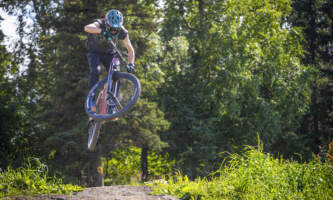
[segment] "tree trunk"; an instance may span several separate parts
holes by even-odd
[[[148,157],[147,159],[148,155],[148,147],[144,146],[142,149],[141,154],[141,168],[142,172],[141,181],[144,182],[148,181]]]
[[[100,154],[98,153],[94,153],[94,152],[88,157],[90,157],[89,161],[88,178],[88,186],[91,187],[95,187],[104,186],[104,175],[103,171],[102,158]]]

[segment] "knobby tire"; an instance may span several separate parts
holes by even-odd
[[[99,135],[101,127],[102,122],[97,121],[95,122],[91,122],[94,124],[90,126],[92,127],[89,127],[88,145],[88,150],[93,151],[95,149]]]

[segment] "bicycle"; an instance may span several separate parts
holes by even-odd
[[[85,110],[88,116],[92,118],[89,123],[88,134],[88,150],[93,151],[97,143],[101,127],[104,122],[119,117],[129,110],[137,101],[141,92],[141,86],[139,81],[137,77],[133,74],[124,72],[120,72],[120,61],[126,64],[126,62],[123,57],[120,51],[116,47],[116,46],[111,39],[110,43],[115,50],[115,54],[112,61],[111,65],[109,68],[108,75],[96,83],[90,90],[86,99],[85,106]]]

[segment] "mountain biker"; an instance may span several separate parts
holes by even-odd
[[[88,32],[88,38],[86,42],[86,45],[88,49],[88,61],[90,69],[88,86],[90,90],[98,81],[100,64],[103,64],[107,71],[112,62],[113,56],[115,52],[114,48],[107,42],[111,39],[115,44],[119,39],[122,40],[128,52],[128,64],[127,68],[128,72],[133,73],[135,72],[134,67],[135,53],[130,40],[128,32],[123,25],[123,15],[119,10],[113,9],[106,13],[105,18],[100,19],[96,19],[93,23],[89,24],[84,27],[85,32]]]
[[[88,50],[88,61],[90,69],[89,80],[88,86],[90,90],[98,81],[98,69],[100,66],[101,61],[107,70],[112,62],[114,51],[113,47],[108,44],[107,40],[112,40],[116,43],[117,40],[122,40],[127,49],[128,53],[128,71],[132,73],[134,72],[134,66],[135,54],[131,42],[129,38],[128,31],[124,28],[123,23],[123,16],[121,12],[115,9],[113,9],[107,12],[104,19],[96,19],[93,23],[89,24],[84,27],[85,32],[89,33],[86,43]]]

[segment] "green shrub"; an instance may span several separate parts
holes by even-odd
[[[103,167],[105,170],[105,185],[113,185],[124,184],[137,183],[140,181],[141,167],[140,158],[141,160],[141,149],[133,146],[121,148],[112,153],[112,158],[108,160],[109,159],[103,158]],[[148,167],[149,175],[150,179],[157,179],[169,175],[172,171],[172,165],[174,165],[174,161],[168,161],[168,155],[162,156],[153,152],[148,152]]]
[[[61,180],[55,178],[48,175],[48,170],[47,166],[42,163],[36,158],[28,158],[24,166],[15,170],[8,167],[7,171],[0,172],[0,198],[6,196],[33,194],[44,194],[48,193],[65,194],[70,194],[68,193],[82,190],[81,187],[69,184],[64,185]]]
[[[212,174],[211,178],[199,178],[193,181],[189,180],[187,176],[179,174],[175,177],[164,182],[155,182],[152,184],[156,193],[170,194],[179,197],[183,200],[198,199],[216,200],[217,199],[310,199],[333,199],[333,168],[326,163],[322,164],[314,161],[302,164],[294,161],[273,158],[271,154],[263,153],[261,146],[257,149],[249,147],[243,155],[234,154],[230,156],[230,161],[223,164],[219,170]]]

